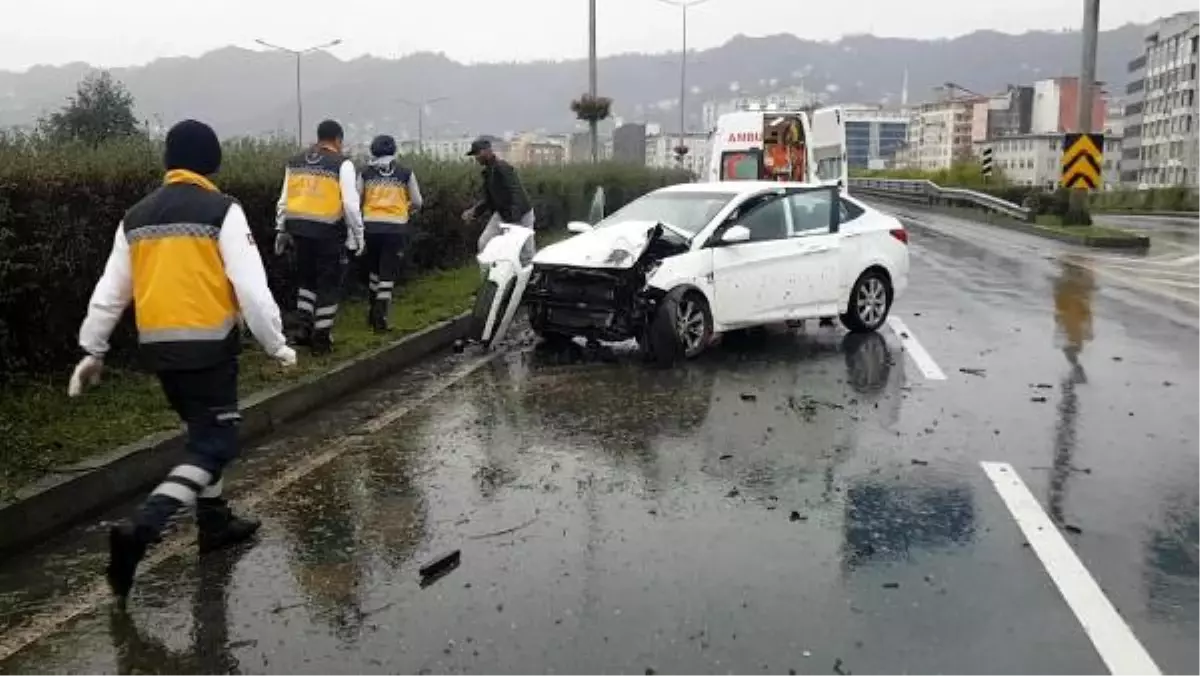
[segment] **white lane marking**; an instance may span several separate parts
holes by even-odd
[[[239,499],[238,504],[248,510],[273,497],[294,483],[338,458],[363,436],[376,433],[418,408],[425,405],[482,367],[503,355],[504,351],[494,351],[474,361],[465,363],[424,391],[416,398],[394,406],[362,424],[359,429],[332,443],[319,453],[298,459],[290,468],[254,491]],[[67,622],[93,611],[112,598],[111,592],[103,580],[79,593],[75,593],[28,617],[23,622],[0,634],[0,664],[27,647],[58,631]],[[138,577],[144,579],[146,573],[173,558],[193,549],[193,541],[178,533],[163,542],[144,559],[138,569]]]
[[[1183,265],[1194,264],[1200,261],[1200,254],[1195,254],[1183,258],[1175,259],[1173,262],[1174,265]]]
[[[926,378],[930,380],[945,380],[946,376],[903,321],[893,314],[888,318],[887,323],[900,340],[905,351],[912,359],[914,363]]]
[[[981,462],[981,466],[994,486],[1049,575],[1078,620],[1104,662],[1112,674],[1162,674],[1158,667],[1103,592],[1016,472],[1009,463]]]

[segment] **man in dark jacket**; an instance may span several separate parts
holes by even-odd
[[[535,220],[531,202],[514,168],[508,163],[497,158],[488,139],[480,138],[473,142],[467,155],[473,157],[483,168],[482,198],[463,214],[463,221],[471,221],[490,211],[490,217],[478,241],[478,251],[482,251],[488,241],[500,233],[500,223],[519,224],[533,229]]]

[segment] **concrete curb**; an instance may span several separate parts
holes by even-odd
[[[11,501],[0,503],[0,556],[34,542],[131,497],[153,485],[179,460],[185,441],[182,431],[163,431],[57,471],[18,491]],[[451,344],[466,335],[469,325],[469,313],[465,313],[339,364],[329,371],[314,375],[300,382],[253,394],[241,402],[243,418],[239,434],[244,441],[270,433],[288,421],[329,403]]]
[[[867,198],[898,204],[916,204],[926,210],[966,219],[978,223],[1015,231],[1047,239],[1099,249],[1134,251],[1144,251],[1150,247],[1150,237],[1132,234],[1126,238],[1104,237],[1092,237],[1056,232],[1031,223],[1027,223],[997,215],[987,214],[981,216],[977,211],[929,204],[924,200],[915,200],[904,197],[886,197],[877,193],[871,193]]]
[[[1108,209],[1097,210],[1093,209],[1092,214],[1102,216],[1145,217],[1168,219],[1195,219],[1200,218],[1200,212],[1174,211],[1138,211],[1106,210]]]

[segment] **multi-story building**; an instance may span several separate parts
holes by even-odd
[[[676,158],[674,148],[679,145],[680,138],[678,134],[653,134],[645,137],[646,150],[645,157],[645,166],[664,168],[675,168],[681,166],[697,176],[702,176],[707,170],[711,154],[711,138],[709,134],[692,133],[684,136],[684,144],[689,148],[681,163]]]
[[[462,136],[451,138],[427,138],[420,142],[416,139],[405,139],[397,141],[398,151],[401,155],[408,155],[423,154],[440,161],[465,161],[469,159],[466,155],[475,136]],[[492,138],[493,146],[498,155],[505,150],[503,142],[498,139]]]
[[[627,123],[615,128],[613,134],[613,148],[612,159],[616,162],[630,164],[644,165],[646,161],[647,149],[647,125],[639,123]]]
[[[970,157],[973,153],[972,144],[974,105],[981,99],[973,98],[948,98],[940,101],[921,104],[913,111],[908,128],[908,145],[905,155],[905,166],[925,170],[948,169],[956,162]]]
[[[992,147],[994,165],[1009,183],[1054,189],[1060,181],[1064,133],[1011,135],[992,139],[974,141],[974,153],[978,156],[984,147]],[[1106,138],[1102,171],[1102,179],[1107,187],[1115,186],[1119,173],[1117,169],[1121,154],[1120,138]]]
[[[1032,114],[1031,134],[1064,133],[1078,132],[1080,96],[1079,77],[1065,76],[1038,81],[1034,85],[1034,96]],[[1098,85],[1091,88],[1092,102],[1092,128],[1086,132],[1099,132],[1104,129],[1106,106],[1104,93]]]
[[[863,106],[856,105],[843,107],[847,150],[847,164],[850,169],[881,169],[893,164],[897,153],[907,142],[909,122],[909,115],[897,110],[885,110],[881,107]]]
[[[974,142],[1006,136],[1029,134],[1032,129],[1034,94],[1034,87],[1009,85],[1004,92],[976,102],[973,107],[972,140]]]
[[[1159,19],[1146,28],[1142,54],[1130,61],[1125,110],[1123,150],[1121,169],[1123,183],[1140,187],[1154,187],[1174,185],[1199,186],[1197,105],[1198,27],[1200,23],[1200,12],[1190,11]]]
[[[522,166],[556,166],[565,163],[566,148],[562,145],[551,140],[532,133],[519,134],[507,143],[508,147],[504,158],[512,164]]]

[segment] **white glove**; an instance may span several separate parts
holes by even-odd
[[[271,355],[283,368],[289,368],[295,366],[297,362],[297,355],[294,349],[285,345]]]
[[[90,355],[83,358],[76,366],[69,382],[68,393],[69,397],[76,397],[81,394],[86,386],[95,385],[100,382],[100,377],[104,367],[103,358]]]
[[[348,232],[346,243],[346,249],[352,252],[355,257],[361,256],[365,250],[365,243],[361,234],[357,234],[352,230]]]
[[[282,256],[293,244],[293,238],[289,233],[282,231],[277,231],[274,243],[274,251],[277,256]]]

